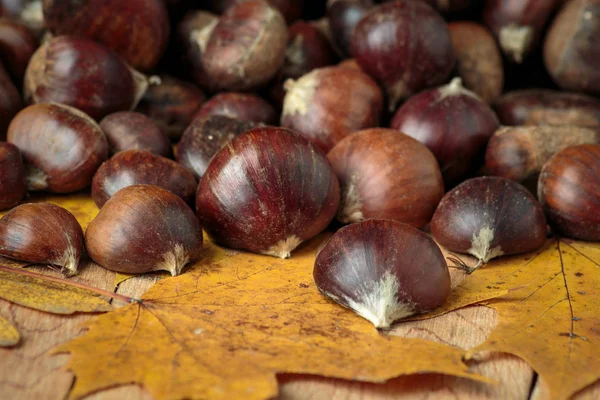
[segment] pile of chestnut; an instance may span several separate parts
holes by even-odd
[[[442,304],[450,292],[449,270],[438,244],[453,252],[473,255],[479,262],[469,272],[498,256],[535,251],[543,246],[549,234],[600,242],[600,62],[600,0],[310,0],[63,0],[0,1],[0,141],[0,191],[0,209],[9,210],[0,221],[0,255],[24,261],[59,266],[66,274],[75,274],[83,252],[109,270],[131,273],[165,270],[176,275],[201,256],[204,230],[219,245],[287,259],[300,244],[328,229],[337,231],[317,255],[313,277],[321,292],[382,328],[407,315],[428,311]],[[27,193],[38,191],[66,194],[89,189],[100,211],[84,233],[71,213],[53,204],[29,202]]]

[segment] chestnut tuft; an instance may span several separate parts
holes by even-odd
[[[228,247],[284,258],[290,257],[290,253],[302,242],[315,236],[326,228],[334,217],[339,204],[339,184],[325,156],[308,141],[291,130],[273,127],[253,129],[238,136],[214,156],[200,182],[196,196],[196,211],[203,227],[217,242]]]
[[[26,26],[18,22],[4,18],[0,19],[0,56],[4,64],[14,79],[21,84],[29,61],[38,46],[38,40],[34,33]]]
[[[383,109],[383,93],[376,83],[370,77],[359,70],[341,67],[327,67],[314,70],[295,81],[288,80],[285,86],[287,91],[284,100],[281,122],[282,126],[296,131],[311,141],[325,152],[330,150],[335,144],[348,135],[359,130],[378,126]]]
[[[204,103],[193,116],[193,119],[204,118],[215,115],[220,115],[241,120],[274,125],[277,123],[278,115],[272,105],[260,97],[250,94],[231,92],[225,92],[216,95]]]
[[[66,209],[50,203],[32,203],[17,206],[4,215],[0,220],[0,255],[13,259],[26,262],[48,264],[61,267],[65,275],[76,275],[81,256],[83,252],[83,234],[82,229],[75,217]]]
[[[0,210],[9,209],[18,204],[26,195],[25,172],[21,154],[18,148],[14,145],[10,143],[0,142]]]
[[[408,316],[433,310],[443,304],[451,291],[451,281],[446,262],[440,249],[430,237],[417,229],[396,221],[372,219],[344,227],[334,234],[317,256],[313,273],[315,282],[320,292],[334,301],[352,310],[374,324],[376,328],[389,328],[391,324],[398,320]]]
[[[179,275],[188,263],[192,263],[199,259],[203,246],[202,230],[194,213],[182,199],[165,189],[150,185],[133,185],[122,189],[106,202],[94,220],[90,222],[85,234],[85,244],[89,255],[95,262],[112,271],[134,274],[163,270],[170,272],[174,276]]]
[[[534,251],[543,246],[546,240],[547,232],[546,220],[540,205],[525,187],[515,182],[503,178],[493,177],[481,177],[467,180],[446,194],[440,203],[431,221],[431,229],[433,236],[438,243],[451,251],[471,254],[480,261],[474,268],[463,266],[470,273],[493,258],[503,255],[519,254]]]
[[[97,206],[101,208],[109,198],[122,188],[137,184],[146,184],[158,186],[166,189],[180,197],[188,204],[193,204],[197,183],[191,172],[181,165],[173,161],[142,150],[127,150],[116,154],[100,166],[93,178],[92,185],[92,197]]]
[[[344,223],[352,223],[371,218],[393,219],[420,228],[428,223],[444,193],[444,187],[439,167],[434,155],[418,141],[398,131],[389,129],[375,128],[354,133],[342,140],[331,150],[327,156],[340,182],[341,188],[341,200],[337,218]]]
[[[554,155],[544,166],[539,177],[538,196],[552,227],[560,233],[572,238],[590,241],[600,241],[600,144],[587,144],[567,148]]]
[[[44,190],[57,193],[68,193],[80,190],[89,185],[96,170],[108,156],[108,142],[99,125],[84,113],[72,107],[50,103],[30,105],[17,114],[8,128],[8,141],[14,144],[21,150],[27,171],[26,177],[29,190]]]
[[[352,37],[352,54],[362,69],[381,83],[387,92],[390,111],[394,111],[398,103],[425,88],[444,83],[454,68],[455,57],[446,23],[438,13],[428,5],[420,1],[404,0],[397,0],[376,6],[357,24]]]

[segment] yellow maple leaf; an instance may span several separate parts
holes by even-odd
[[[20,335],[16,328],[7,320],[0,315],[0,347],[7,347],[16,345],[20,340]]]

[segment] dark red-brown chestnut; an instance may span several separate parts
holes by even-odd
[[[454,78],[451,83],[440,87],[422,92],[412,97],[403,104],[394,115],[390,125],[392,129],[398,130],[418,140],[429,148],[437,158],[446,184],[450,186],[461,180],[466,174],[475,169],[482,160],[487,141],[500,126],[498,119],[492,109],[476,94],[462,87],[461,78]]]
[[[164,270],[174,276],[180,274],[185,266],[198,260],[203,247],[203,238],[201,226],[193,212],[183,200],[166,189],[150,185],[133,185],[122,189],[107,201],[94,220],[90,222],[85,234],[85,244],[89,255],[95,262],[112,271],[135,274]]]
[[[257,127],[261,126],[261,124],[249,121],[245,121],[218,115],[203,118],[199,118],[193,121],[186,130],[177,146],[177,153],[176,158],[178,162],[189,170],[198,178],[203,176],[213,156],[226,145],[235,137],[242,133]]]
[[[204,118],[214,115],[220,115],[241,120],[274,125],[277,123],[278,117],[277,113],[270,103],[258,96],[251,94],[231,92],[224,92],[216,95],[211,98],[202,105],[193,116],[193,119]]]
[[[474,268],[466,267],[469,273],[497,256],[525,253],[535,251],[545,244],[547,232],[546,220],[540,205],[525,187],[515,182],[503,178],[493,177],[480,177],[467,180],[446,194],[440,203],[431,221],[431,230],[434,238],[442,246],[454,252],[471,254],[480,261]]]
[[[16,21],[5,18],[0,18],[0,58],[14,79],[21,84],[29,61],[38,46],[38,40],[34,33],[25,25]]]
[[[25,171],[21,154],[18,148],[13,144],[4,142],[0,142],[0,210],[4,210],[9,209],[18,204],[26,196]]]
[[[264,0],[248,0],[235,5],[226,10],[219,20],[211,34],[202,57],[203,65],[208,76],[216,82],[223,90],[251,90],[262,86],[269,82],[276,74],[283,63],[287,44],[288,33],[286,24],[281,14]]]
[[[389,328],[392,323],[407,316],[432,310],[443,304],[451,291],[451,282],[446,262],[440,249],[430,237],[417,229],[406,224],[390,220],[372,219],[344,227],[334,234],[317,256],[313,274],[315,282],[321,293],[373,323],[376,328]]]
[[[180,197],[188,204],[193,204],[197,183],[193,175],[186,168],[172,160],[141,150],[126,150],[118,153],[102,164],[93,177],[92,186],[92,198],[99,208],[103,207],[107,200],[122,188],[138,184],[146,184],[158,186],[168,190]]]
[[[587,144],[567,148],[556,154],[544,165],[538,181],[538,197],[549,220],[551,225],[557,232],[572,238],[590,241],[600,241],[600,144]]]
[[[420,228],[428,223],[444,193],[444,187],[440,170],[434,155],[423,145],[416,140],[396,130],[377,128],[372,128],[352,134],[341,141],[331,150],[327,156],[340,182],[341,188],[341,200],[337,218],[344,223],[355,223],[369,218],[392,219]]]
[[[26,100],[33,103],[45,103],[54,102],[72,106],[81,110],[97,120],[113,112],[129,110],[134,107],[147,89],[148,83],[146,77],[130,68],[119,56],[102,45],[88,39],[69,36],[57,36],[43,43],[33,55],[26,71],[24,92]]]
[[[301,17],[304,7],[305,0],[267,0],[270,5],[278,10],[284,17],[288,23],[292,23]],[[211,10],[220,14],[224,12],[229,8],[246,0],[209,0]],[[315,2],[313,0],[309,2],[311,3]]]
[[[332,36],[335,41],[337,47],[347,56],[351,56],[351,39],[355,28],[358,23],[367,13],[374,4],[373,0],[328,0],[327,15]]]
[[[20,93],[13,83],[1,63],[0,66],[0,140],[6,139],[6,131],[11,121],[14,117],[24,106]]]
[[[281,125],[299,133],[311,141],[325,152],[329,151],[335,144],[348,135],[359,130],[378,126],[382,114],[384,101],[382,91],[370,77],[359,70],[340,67],[327,67],[314,70],[295,81],[289,79],[285,85],[287,92],[284,99],[283,110],[281,118]]]
[[[82,229],[75,217],[66,209],[50,203],[31,203],[17,206],[4,215],[0,220],[0,255],[17,260],[32,263],[48,264],[61,267],[62,271],[65,275],[76,275],[81,256],[83,252],[83,234]]]
[[[291,130],[273,127],[253,129],[238,136],[214,156],[200,182],[196,197],[196,209],[203,228],[219,243],[228,247],[284,258],[290,257],[290,253],[302,242],[315,236],[327,227],[335,215],[339,202],[339,184],[325,156],[308,141]]]
[[[125,111],[110,114],[102,119],[100,125],[109,142],[110,152],[113,154],[121,151],[134,149],[137,150],[145,150],[164,157],[171,157],[172,153],[172,146],[170,140],[156,123],[143,114],[137,112]]]
[[[398,102],[425,88],[442,84],[446,81],[454,67],[455,57],[446,23],[436,11],[422,1],[398,0],[373,7],[356,27],[352,37],[352,54],[362,69],[382,84],[388,95],[389,110],[394,111]]]
[[[84,113],[72,107],[51,103],[30,105],[16,115],[8,128],[8,141],[14,144],[21,150],[26,167],[26,177],[29,190],[43,190],[58,193],[71,193],[87,187],[100,164],[108,158],[108,141],[96,122]]]

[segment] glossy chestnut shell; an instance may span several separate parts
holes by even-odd
[[[0,210],[8,209],[18,204],[26,195],[25,172],[21,153],[17,147],[10,143],[0,142]]]
[[[24,106],[23,101],[19,92],[4,69],[0,63],[0,140],[5,140],[7,128],[14,117]]]
[[[5,18],[0,18],[0,56],[4,64],[14,79],[21,84],[29,61],[38,46],[38,40],[34,33],[25,25],[15,21]]]
[[[194,115],[192,119],[204,118],[215,115],[219,115],[246,121],[250,121],[272,125],[276,125],[278,118],[277,112],[270,103],[258,96],[251,94],[232,92],[224,92],[215,95],[203,104]]]
[[[334,1],[328,1],[327,16],[332,36],[338,48],[347,56],[351,56],[351,41],[352,35],[356,26],[374,4],[373,0],[338,0]]]

